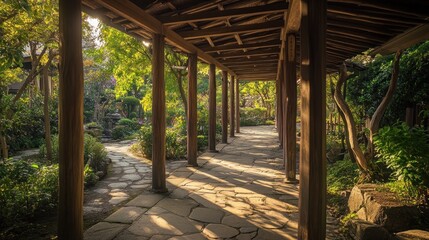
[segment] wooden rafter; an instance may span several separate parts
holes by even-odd
[[[194,14],[190,14],[165,17],[159,17],[158,19],[163,23],[167,25],[179,24],[181,23],[196,22],[214,20],[223,19],[227,19],[232,17],[245,16],[251,16],[265,14],[280,12],[285,11],[287,8],[288,4],[284,2],[276,2],[278,3],[269,4],[262,6],[243,8],[234,9],[218,11],[211,11],[198,13]]]
[[[199,38],[209,36],[220,36],[233,34],[240,33],[256,31],[268,31],[274,29],[280,29],[283,25],[283,19],[274,21],[262,23],[250,25],[235,26],[229,27],[214,28],[208,29],[196,30],[180,32],[179,33],[183,38],[188,39]]]

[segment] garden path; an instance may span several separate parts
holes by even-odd
[[[244,127],[242,133],[231,139],[231,144],[217,144],[218,153],[204,153],[198,158],[199,168],[186,167],[185,162],[170,162],[168,168],[171,173],[167,179],[168,194],[156,194],[149,191],[150,175],[150,164],[146,163],[129,156],[125,146],[113,146],[115,152],[107,146],[113,161],[113,173],[118,175],[102,180],[94,191],[99,194],[112,196],[108,201],[112,204],[119,204],[120,208],[102,221],[94,225],[85,232],[85,239],[119,240],[124,239],[263,239],[271,240],[297,239],[298,201],[298,186],[284,183],[284,175],[282,154],[278,146],[278,136],[272,126]],[[140,192],[131,200],[130,194],[125,191],[138,188]],[[97,200],[84,206],[97,208]]]

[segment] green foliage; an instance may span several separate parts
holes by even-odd
[[[90,122],[84,126],[85,130],[85,134],[86,133],[98,139],[100,139],[102,135],[103,129],[101,125],[96,122]]]
[[[254,108],[244,108],[240,109],[240,122],[241,126],[251,126],[264,125],[268,119],[266,118],[266,114],[267,108],[256,107]]]
[[[359,174],[358,169],[355,163],[351,162],[348,158],[343,159],[345,160],[338,161],[332,164],[328,165],[327,174],[327,184],[329,193],[336,193],[340,191],[351,189],[357,181]]]
[[[88,164],[95,172],[99,171],[103,171],[105,166],[105,160],[107,156],[107,152],[105,148],[102,143],[101,143],[95,138],[88,134],[84,134],[84,164]],[[59,149],[59,139],[57,134],[52,137],[52,162],[58,163],[59,157],[58,153]],[[42,158],[46,158],[46,146],[42,145],[39,150],[40,155]]]
[[[97,182],[98,182],[99,178],[94,172],[94,171],[89,165],[85,165],[84,172],[84,183],[86,187],[94,186]]]
[[[389,169],[393,171],[392,176],[396,179],[394,180],[402,181],[407,184],[409,193],[416,195],[425,192],[429,187],[429,137],[423,128],[414,128],[410,129],[405,123],[399,124],[399,123],[392,126],[388,126],[380,129],[374,140],[375,146],[378,153],[377,156],[381,162],[385,163]]]
[[[186,136],[180,133],[177,128],[170,128],[166,130],[166,159],[178,159],[182,158],[186,156],[186,146],[187,148],[186,140]],[[146,157],[150,159],[152,158],[152,127],[146,125],[141,128],[138,139],[140,144],[141,153]]]
[[[15,221],[34,217],[50,211],[56,207],[58,191],[58,165],[44,166],[40,166],[36,163],[24,160],[7,160],[5,164],[0,164],[0,206],[0,225],[14,223]]]
[[[427,80],[429,77],[429,41],[428,41],[405,50],[400,61],[400,66],[398,82],[392,101],[386,110],[382,122],[382,126],[394,123],[405,118],[405,110],[407,106],[418,104],[429,105],[429,84]],[[347,88],[348,102],[355,114],[359,114],[362,117],[372,115],[382,100],[387,91],[390,81],[392,69],[393,56],[378,56],[374,59],[369,61],[367,59],[362,62],[368,69],[356,73],[350,77],[347,83]]]
[[[121,126],[124,126],[128,128],[132,131],[135,131],[139,129],[140,128],[140,124],[136,121],[131,119],[125,118],[123,118],[119,120],[117,124]]]

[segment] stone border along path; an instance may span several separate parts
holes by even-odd
[[[100,182],[108,187],[93,190],[103,194],[110,194],[112,203],[128,200],[130,194],[124,194],[126,189],[139,187],[144,191],[101,222],[97,223],[85,232],[84,238],[88,240],[118,240],[149,239],[153,240],[164,239],[176,240],[195,239],[265,239],[270,240],[297,239],[298,201],[298,186],[283,183],[284,175],[282,153],[278,146],[278,138],[271,125],[261,127],[243,127],[242,132],[230,140],[230,144],[217,144],[218,153],[204,153],[198,159],[199,168],[186,167],[184,162],[170,162],[169,169],[173,172],[167,177],[168,194],[157,194],[150,192],[150,164],[140,163],[132,158],[121,156],[124,152],[110,156],[114,162],[113,173],[117,175]],[[87,209],[92,204],[86,204]]]

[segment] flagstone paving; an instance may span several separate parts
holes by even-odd
[[[283,183],[284,175],[282,153],[278,146],[277,135],[271,126],[242,128],[242,133],[231,139],[229,144],[221,144],[217,146],[219,153],[204,153],[198,159],[199,168],[187,167],[179,164],[169,168],[171,172],[167,179],[167,185],[169,192],[165,194],[156,194],[149,191],[150,167],[141,166],[132,159],[121,157],[111,159],[126,163],[117,168],[117,173],[122,175],[105,183],[107,191],[98,189],[99,194],[110,194],[118,202],[129,201],[111,215],[100,222],[94,225],[85,232],[85,239],[115,240],[130,239],[169,239],[174,240],[187,239],[257,239],[277,240],[284,239],[297,239],[298,201],[298,185]],[[122,191],[136,185],[145,185],[134,199],[130,199],[132,193]],[[129,166],[138,173],[131,172],[125,173],[124,168]],[[117,184],[124,182],[127,186]],[[130,178],[129,174],[137,175]]]

